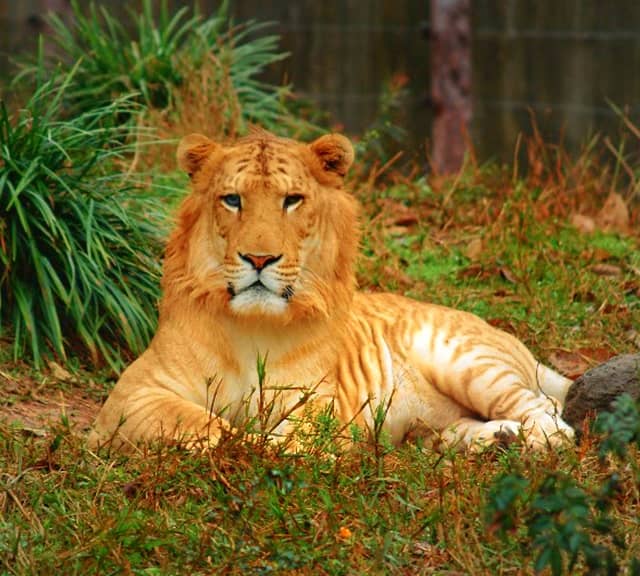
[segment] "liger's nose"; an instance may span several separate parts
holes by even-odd
[[[248,254],[238,253],[239,257],[244,261],[252,265],[255,270],[260,271],[264,269],[265,267],[278,261],[281,259],[282,255],[260,254],[259,255],[253,254]]]

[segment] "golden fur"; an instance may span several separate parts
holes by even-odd
[[[340,422],[356,422],[371,431],[377,406],[386,408],[384,427],[396,444],[408,436],[434,434],[448,445],[482,446],[520,434],[534,447],[557,443],[573,436],[573,430],[558,416],[570,381],[538,363],[520,341],[471,314],[392,295],[359,293],[355,290],[354,267],[358,244],[358,203],[343,187],[343,177],[353,161],[353,147],[343,135],[326,135],[308,145],[259,131],[226,147],[197,134],[184,138],[178,149],[178,163],[191,176],[192,190],[180,209],[177,225],[167,244],[158,330],[148,349],[123,373],[98,416],[89,442],[94,445],[112,442],[119,446],[162,438],[215,443],[223,432],[271,407],[260,419],[275,438],[287,434],[307,403],[316,411],[330,405]],[[260,391],[256,364],[258,356],[267,357],[266,381]]]

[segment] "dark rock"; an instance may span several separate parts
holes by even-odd
[[[626,393],[636,400],[640,399],[640,354],[619,355],[586,372],[573,383],[568,391],[562,416],[565,421],[579,431],[584,420],[588,416],[611,410],[613,401],[622,394]]]

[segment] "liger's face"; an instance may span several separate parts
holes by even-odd
[[[302,160],[292,155],[290,149],[276,142],[257,141],[230,149],[211,183],[211,197],[213,204],[213,216],[220,239],[221,256],[230,308],[236,314],[250,314],[277,315],[283,313],[298,294],[314,282],[305,269],[306,256],[320,240],[314,240],[314,208],[319,190],[317,183]]]

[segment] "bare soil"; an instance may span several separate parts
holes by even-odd
[[[22,366],[0,364],[0,423],[17,426],[30,433],[43,434],[66,417],[71,429],[78,433],[82,433],[88,430],[102,403],[87,392],[95,392],[96,384],[89,380],[74,376],[55,365],[45,374],[36,374]]]

